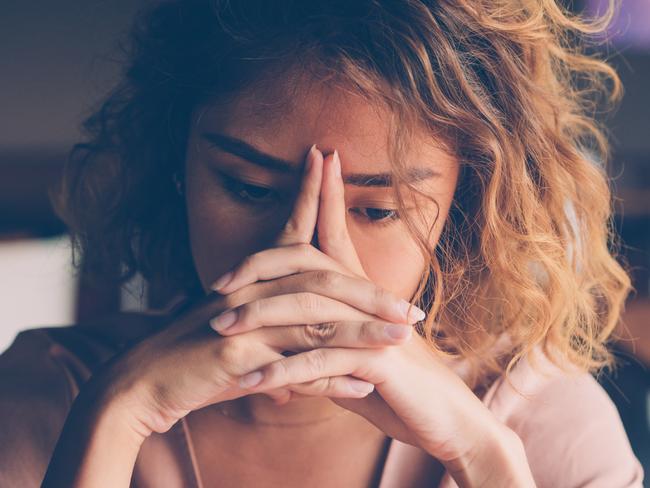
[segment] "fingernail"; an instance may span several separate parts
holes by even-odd
[[[229,310],[211,319],[209,323],[212,328],[218,332],[220,332],[232,326],[236,322],[237,316],[237,310]]]
[[[253,387],[257,385],[262,381],[263,377],[263,373],[260,371],[255,371],[245,375],[240,378],[238,383],[241,388],[248,388]]]
[[[407,300],[401,300],[399,304],[399,308],[402,315],[407,317],[407,321],[412,322],[416,322],[422,320],[426,317],[426,313],[415,305],[411,305]]]
[[[333,161],[334,169],[336,176],[340,177],[341,175],[341,165],[339,156],[337,151],[336,148],[334,152]]]
[[[364,393],[368,394],[368,393],[372,392],[374,388],[374,384],[362,381],[350,381],[350,386],[355,392]]]
[[[402,339],[410,336],[411,332],[411,326],[405,325],[391,324],[387,324],[384,328],[385,334],[391,338],[396,339]]]
[[[231,280],[234,274],[232,271],[230,271],[219,278],[211,287],[212,290],[217,291],[218,291],[226,286]]]

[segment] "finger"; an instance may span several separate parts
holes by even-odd
[[[270,281],[254,282],[228,295],[228,301],[231,307],[268,297],[305,292],[315,293],[324,296],[346,303],[368,313],[393,322],[401,322],[414,323],[425,318],[425,312],[389,291],[368,280],[339,273],[335,271],[323,270],[316,270],[297,274],[291,274]]]
[[[313,396],[321,396],[316,394],[309,394],[308,392],[304,393],[300,393],[295,391],[290,385],[285,388],[281,389],[284,393],[282,395],[278,395],[277,398],[273,398],[276,405],[283,405],[287,403],[291,400],[298,398],[303,398]],[[265,391],[261,393],[266,393]],[[341,396],[337,398],[342,398]],[[280,391],[280,389],[277,390]]]
[[[224,283],[224,276],[215,281],[211,288],[223,295],[230,293],[243,286],[261,280],[269,280],[295,273],[299,273],[316,269],[330,269],[345,274],[354,275],[334,259],[308,244],[299,243],[296,244],[262,250],[248,256],[228,274],[228,282]]]
[[[386,362],[378,360],[387,349],[376,350],[364,349],[322,348],[308,351],[278,360],[264,366],[239,378],[238,383],[239,388],[255,391],[261,391],[286,386],[290,384],[302,383],[328,377],[349,375],[361,380],[376,384],[384,380],[376,366],[374,368],[370,365]],[[388,359],[387,355],[382,358]]]
[[[243,372],[247,371],[251,369],[250,363],[256,363],[255,367],[259,367],[274,361],[281,359],[285,356],[271,347],[263,344],[264,341],[259,338],[255,338],[251,336],[246,340],[251,340],[253,344],[263,345],[263,347],[253,349],[244,356],[238,359],[231,358],[231,361],[235,363],[238,369],[243,368]],[[281,405],[290,401],[292,397],[302,395],[293,392],[289,389],[284,387],[280,387],[259,393],[266,395],[273,400],[275,404]],[[241,389],[235,383],[231,387],[231,394],[229,399],[233,399],[248,395],[251,393]],[[237,373],[231,372],[231,381],[236,383]],[[234,350],[247,350],[249,347],[233,346]],[[215,355],[214,351],[210,351],[213,358]],[[201,341],[201,344],[207,344],[207,341]],[[240,341],[245,338],[239,337]]]
[[[333,398],[362,398],[366,396],[374,390],[374,384],[360,380],[347,375],[337,376],[325,378],[320,378],[316,380],[295,384],[287,385],[287,390],[307,396],[321,396]]]
[[[278,352],[290,351],[296,353],[324,347],[371,348],[384,347],[403,343],[411,338],[413,327],[407,324],[398,324],[382,321],[346,321],[342,322],[335,322],[270,328],[266,329],[263,340],[265,344]]]
[[[316,396],[322,396],[316,388],[312,388],[306,384],[301,385],[288,385],[281,389],[273,390],[278,391],[282,390],[288,392],[288,394],[282,395],[278,395],[278,399],[274,399],[278,405],[282,405],[294,399],[304,398]],[[344,398],[343,394],[335,396],[340,399]],[[259,392],[263,394],[267,392],[265,392]]]
[[[276,240],[276,246],[284,246],[299,243],[310,243],[312,239],[318,214],[319,197],[322,177],[323,156],[314,143],[310,149],[307,156],[305,166],[305,172],[301,184],[301,188],[292,212],[285,225],[283,230]]]
[[[219,333],[231,335],[255,329],[260,327],[293,325],[350,320],[373,320],[375,317],[345,303],[320,295],[308,292],[295,293],[258,299],[228,310],[214,318],[210,320],[210,326]]]
[[[272,399],[276,405],[282,405],[290,401],[293,393],[292,391],[286,388],[279,388],[268,391],[263,392]]]
[[[339,154],[336,150],[325,158],[323,165],[323,176],[320,197],[320,202],[317,225],[318,243],[320,249],[352,271],[360,276],[366,276],[364,270],[348,232],[347,223],[347,212],[344,195],[344,187],[341,175],[341,166]]]

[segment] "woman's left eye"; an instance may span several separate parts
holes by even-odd
[[[349,210],[359,215],[366,220],[375,225],[386,225],[392,223],[400,218],[397,210],[391,209],[368,207],[356,207]]]

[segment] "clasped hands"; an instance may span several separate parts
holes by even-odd
[[[239,377],[239,386],[253,393],[284,392],[275,401],[280,404],[288,401],[291,395],[306,391],[313,395],[315,385],[345,378],[357,379],[362,397],[330,398],[338,405],[362,415],[389,436],[427,451],[457,473],[466,470],[470,460],[484,459],[487,452],[495,447],[518,446],[516,435],[500,423],[454,371],[449,368],[419,334],[412,332],[412,324],[424,318],[424,312],[372,283],[366,275],[348,232],[340,160],[336,151],[324,157],[314,145],[308,153],[301,188],[291,215],[273,247],[249,256],[211,286],[234,305],[210,322],[212,327],[226,337],[266,327],[288,327],[302,332],[304,346],[293,355],[279,359]],[[315,230],[318,238],[318,249],[311,245]]]

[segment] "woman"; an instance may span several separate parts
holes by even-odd
[[[606,157],[606,142],[589,112],[593,94],[612,81],[610,97],[618,96],[619,80],[607,65],[580,52],[574,39],[603,29],[570,16],[552,1],[239,2],[186,0],[160,3],[138,19],[123,81],[86,123],[91,138],[72,152],[57,205],[87,266],[103,281],[115,267],[122,282],[139,272],[152,283],[170,286],[183,301],[161,313],[123,314],[65,328],[23,332],[0,360],[3,382],[2,486],[36,486],[137,486],[641,486],[642,470],[630,448],[615,408],[590,374],[612,363],[606,346],[631,283],[609,250],[610,195],[604,170],[590,159]]]

